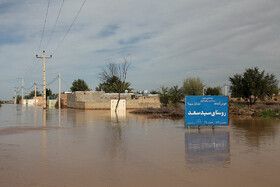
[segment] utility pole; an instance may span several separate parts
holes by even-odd
[[[40,56],[36,55],[36,58],[42,58],[43,60],[43,96],[44,94],[43,100],[44,106],[43,104],[43,109],[44,109],[48,108],[46,106],[46,85],[45,70],[45,60],[46,58],[48,59],[52,58],[52,55],[50,55],[50,57],[45,57],[45,51],[43,51],[43,57],[38,57]]]
[[[15,93],[14,100],[14,104],[17,104],[17,87],[15,87]]]
[[[22,77],[22,106],[24,103],[24,79]]]
[[[61,81],[60,72],[59,75],[59,97],[58,101],[59,103],[58,104],[60,110],[61,107]]]
[[[23,99],[24,90],[23,92],[24,88],[24,78],[15,78],[19,80],[21,79],[22,81],[22,96],[21,100],[22,100],[21,104],[23,105],[24,104]]]
[[[205,87],[204,89],[205,85],[203,85],[203,97],[205,94]]]
[[[225,96],[229,95],[227,93],[227,82],[225,85]]]
[[[36,96],[37,96],[36,91],[36,80],[34,84],[35,86],[35,94],[34,92],[35,96],[35,105],[36,107],[36,101],[37,97]]]

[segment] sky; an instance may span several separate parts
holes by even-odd
[[[25,95],[33,90],[32,86],[35,81],[39,84],[38,88],[42,91],[43,77],[42,59],[35,59],[36,54],[42,57],[42,51],[46,50],[46,56],[52,55],[51,59],[46,60],[46,82],[52,84],[47,87],[58,93],[58,80],[53,81],[61,72],[62,82],[62,91],[68,91],[73,81],[77,79],[84,79],[93,91],[100,82],[98,75],[103,67],[111,62],[122,63],[125,57],[131,64],[127,78],[135,91],[148,90],[155,90],[164,85],[170,87],[175,85],[182,86],[184,79],[191,77],[201,77],[205,86],[221,86],[229,82],[229,77],[235,74],[244,72],[246,68],[258,67],[266,72],[275,74],[280,81],[280,0],[151,0],[87,0],[83,6],[84,0],[0,0],[0,100],[11,100],[14,95],[14,88],[19,87],[19,94],[21,94],[21,78],[24,78]],[[63,1],[63,5],[58,18],[58,14]],[[77,18],[75,19],[81,7],[82,8]],[[69,31],[70,24],[74,23]]]

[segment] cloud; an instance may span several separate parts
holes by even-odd
[[[108,37],[116,34],[116,32],[119,28],[119,26],[117,25],[109,25],[105,26],[99,33],[98,36],[102,38],[104,37]]]
[[[53,52],[67,31],[83,1],[69,0],[65,2],[53,36],[47,49],[45,47],[62,1],[51,1],[41,49],[38,55],[42,56],[42,50],[46,50],[47,55],[53,54],[53,58],[47,61],[46,70],[47,82],[51,80],[60,72],[69,86],[74,79],[80,78],[85,79],[93,90],[99,83],[98,75],[100,68],[110,61],[121,62],[123,56],[129,57],[132,63],[131,69],[128,73],[128,80],[136,90],[157,89],[162,85],[171,86],[176,84],[180,86],[185,78],[195,76],[201,77],[206,85],[213,86],[223,85],[228,81],[228,77],[234,74],[243,72],[246,68],[256,66],[276,75],[279,80],[280,65],[279,61],[280,39],[279,32],[280,2],[272,0],[230,0],[226,1],[218,0],[156,0],[152,1],[148,0],[137,1],[123,0],[116,1],[108,0],[87,1],[74,25],[62,44],[54,55]],[[17,0],[0,2],[0,66],[0,83],[3,88],[0,93],[0,99],[8,99],[13,97],[13,87],[20,82],[15,77],[25,77],[26,84],[32,84],[35,80],[42,83],[42,60],[34,60],[37,53],[47,6],[47,1],[39,1],[31,0],[27,2]],[[55,82],[50,88],[57,90],[57,86]]]

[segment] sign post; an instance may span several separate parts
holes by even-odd
[[[185,126],[197,126],[199,127],[203,125],[211,125],[212,127],[217,126],[225,126],[229,124],[228,109],[229,105],[228,104],[228,97],[222,96],[186,96],[185,99]]]

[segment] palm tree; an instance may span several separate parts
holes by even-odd
[[[121,82],[120,85],[120,89],[121,87],[120,92],[121,93],[125,93],[126,89],[128,92],[132,92],[133,88],[130,88],[131,84],[130,82]],[[116,90],[118,90],[119,86],[116,82],[113,84],[113,88]]]
[[[168,92],[170,97],[170,101],[174,104],[177,104],[184,96],[181,88],[178,87],[178,85],[171,87]]]
[[[159,92],[160,98],[160,102],[161,102],[163,106],[167,106],[167,105],[169,101],[168,87],[161,86]]]

